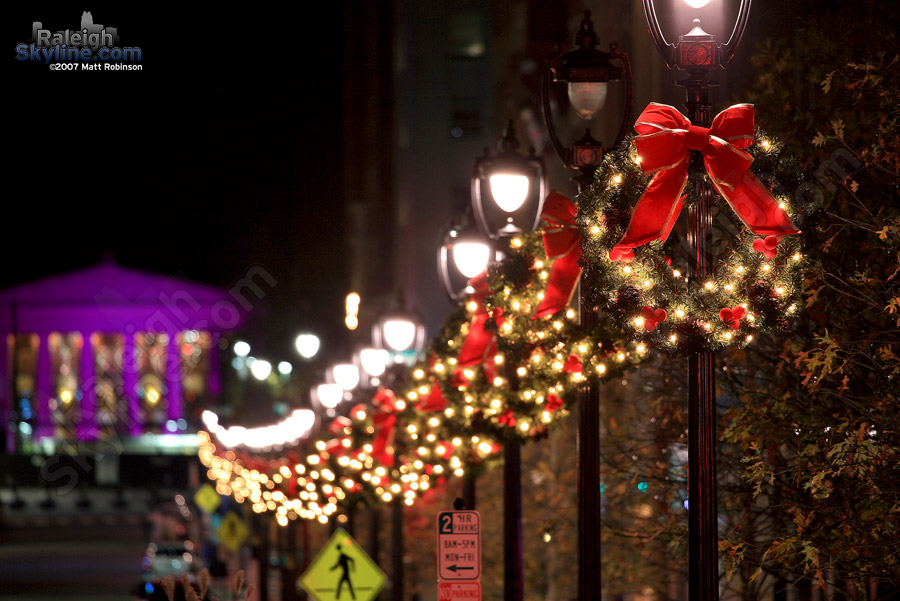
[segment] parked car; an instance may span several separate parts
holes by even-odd
[[[142,560],[142,568],[145,582],[159,581],[163,576],[172,575],[179,581],[183,573],[187,573],[191,576],[202,568],[200,557],[195,556],[194,545],[189,541],[164,541],[149,543]]]

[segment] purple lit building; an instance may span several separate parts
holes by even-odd
[[[194,415],[221,393],[218,351],[222,333],[242,327],[248,303],[239,288],[224,290],[176,278],[128,269],[108,261],[91,268],[30,282],[0,291],[0,416],[4,449],[10,453],[36,451],[66,443],[89,443],[114,437],[121,441],[147,434],[175,434],[193,431]]]

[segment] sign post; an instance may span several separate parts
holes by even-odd
[[[437,555],[438,559],[438,601],[481,601],[480,585],[481,567],[481,539],[480,514],[476,511],[447,511],[439,513],[437,517],[438,545]]]

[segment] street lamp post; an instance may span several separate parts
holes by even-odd
[[[716,601],[718,597],[718,553],[716,453],[715,358],[713,352],[701,352],[690,356],[688,362],[688,435],[689,597],[691,601]],[[691,31],[680,37],[677,44],[668,43],[660,27],[652,0],[643,0],[643,8],[652,39],[669,68],[675,67],[687,72],[688,77],[676,83],[685,88],[687,117],[694,126],[707,127],[711,125],[709,90],[716,83],[706,79],[712,70],[722,68],[731,60],[743,36],[748,20],[751,0],[742,0],[731,38],[722,45],[700,27],[699,19],[695,19]],[[711,206],[713,190],[707,178],[696,176],[693,181],[699,201],[688,208],[689,219],[688,242],[691,277],[703,282],[713,272]],[[689,170],[695,175],[702,170],[702,158],[699,152],[692,150]],[[707,3],[687,2],[695,8]]]
[[[611,43],[609,53],[597,49],[598,40],[591,18],[591,11],[586,10],[575,40],[575,48],[567,53],[563,44],[545,63],[542,81],[542,105],[544,122],[556,152],[565,166],[578,171],[575,181],[579,193],[593,182],[595,170],[600,166],[605,151],[601,143],[592,137],[589,128],[570,148],[563,146],[554,127],[550,104],[550,82],[567,83],[569,100],[579,117],[586,121],[593,119],[604,106],[609,81],[626,80],[625,101],[622,122],[613,147],[617,147],[623,140],[631,119],[633,96],[632,74],[628,54],[618,50],[617,43]],[[601,589],[601,515],[600,390],[598,385],[587,384],[579,391],[578,402],[577,473],[578,505],[578,559],[577,600],[582,601],[599,598]],[[598,318],[596,309],[582,300],[580,304],[581,325],[589,331],[596,326]],[[616,68],[610,60],[618,60],[622,66]]]
[[[484,272],[490,260],[491,248],[475,223],[471,204],[464,217],[448,229],[443,235],[437,258],[438,274],[449,299],[454,303],[474,291],[469,283],[471,279]],[[472,510],[476,508],[476,490],[475,485],[476,475],[470,464],[466,466],[462,486],[463,509]]]
[[[403,367],[415,362],[424,349],[425,343],[425,326],[419,313],[409,311],[405,308],[402,296],[398,296],[395,307],[379,317],[373,327],[373,340],[376,347],[388,351],[391,355],[391,365],[386,372],[387,386],[393,386],[396,380],[403,372]],[[404,565],[403,500],[402,495],[396,495],[392,501],[391,552],[392,556],[391,585],[391,601],[404,601]],[[404,451],[399,445],[399,441],[395,441],[395,457]],[[396,427],[400,428],[399,422]]]
[[[532,150],[526,157],[517,152],[518,143],[511,119],[507,124],[497,155],[492,155],[486,148],[483,156],[476,159],[472,180],[472,200],[476,218],[483,233],[496,242],[494,260],[500,260],[508,254],[510,241],[517,234],[534,229],[539,223],[543,201],[547,194],[546,170],[543,162]],[[521,601],[523,597],[522,516],[521,497],[521,443],[517,437],[511,435],[504,443],[504,601]],[[514,364],[505,362],[505,377],[512,391],[517,390],[518,380]],[[474,505],[474,485],[470,489]]]

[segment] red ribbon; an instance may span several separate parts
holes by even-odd
[[[393,442],[395,431],[395,427],[397,420],[396,414],[390,413],[379,413],[373,416],[374,436],[372,443],[372,451],[371,455],[375,461],[382,465],[391,467],[394,466],[394,453],[387,450]]]
[[[448,403],[442,393],[439,383],[434,379],[431,384],[431,391],[429,395],[422,403],[419,408],[421,411],[432,412],[437,412],[442,411],[446,408]]]
[[[465,341],[457,359],[457,364],[461,367],[470,367],[485,361],[486,352],[493,347],[495,332],[487,329],[486,324],[492,317],[484,307],[484,299],[488,293],[486,274],[482,274],[469,281],[475,292],[469,297],[470,301],[477,302],[477,306]],[[501,310],[497,309],[493,318],[497,326],[502,325],[503,321]]]
[[[543,206],[541,217],[548,225],[541,230],[547,258],[553,262],[544,296],[531,319],[536,319],[559,312],[568,305],[576,288],[581,272],[579,261],[582,255],[580,233],[574,219],[576,210],[574,204],[564,196],[554,191],[549,194]]]
[[[791,235],[799,231],[761,183],[749,170],[753,159],[744,149],[753,144],[754,128],[753,106],[749,104],[735,105],[717,114],[710,128],[695,126],[674,107],[651,103],[638,118],[635,128],[639,135],[634,140],[643,173],[654,174],[648,187],[637,203],[625,235],[612,251],[613,255],[658,239],[663,241],[667,238],[682,207],[682,193],[687,181],[687,158],[691,149],[703,152],[705,167],[713,185],[748,228],[758,235]]]

